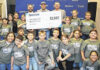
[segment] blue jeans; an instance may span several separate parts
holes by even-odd
[[[81,68],[82,66],[82,62],[78,62],[80,63],[74,63],[73,66],[74,68],[77,67]]]
[[[50,70],[54,69],[56,65],[54,64],[52,64],[52,60],[49,58],[46,59],[46,64],[48,65],[45,66],[45,70]]]
[[[38,70],[38,66],[36,61],[34,57],[30,58],[29,70],[33,70],[34,69],[34,70]],[[32,68],[33,68],[33,69],[32,69]]]
[[[7,70],[11,70],[11,64],[0,64],[0,70],[6,70],[7,67]]]
[[[47,41],[50,37],[50,30],[47,30],[46,33],[46,39]]]
[[[26,64],[24,64],[19,66],[14,64],[13,69],[14,70],[21,70],[19,69],[23,70],[26,70]]]
[[[85,68],[81,67],[80,70],[87,70]]]
[[[41,64],[38,64],[38,68],[40,69],[37,70],[45,70],[45,63]]]

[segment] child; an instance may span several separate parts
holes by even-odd
[[[61,28],[62,34],[62,35],[65,34],[67,35],[69,39],[73,36],[73,28],[71,24],[71,18],[70,17],[66,17],[66,24],[63,24]]]
[[[3,18],[3,19],[2,23],[3,21],[1,28],[1,33],[2,39],[6,39],[5,38],[7,34],[7,33],[11,32],[11,27],[8,23],[8,19],[7,18]]]
[[[10,14],[8,16],[8,23],[11,27],[11,31],[12,31],[13,25],[13,16],[14,15]]]
[[[99,56],[97,52],[95,51],[91,51],[89,57],[89,59],[85,60],[83,63],[81,70],[100,70],[100,62],[98,60]]]
[[[77,10],[73,10],[72,13],[72,15],[71,24],[74,30],[78,29],[79,30],[80,30],[80,26],[81,22],[79,18],[78,17],[78,11]]]
[[[19,29],[21,26],[24,30],[26,36],[27,31],[26,28],[26,18],[24,14],[21,15],[21,20],[19,21],[18,22],[17,24]]]
[[[42,1],[40,7],[42,8],[38,10],[36,11],[38,12],[48,12],[49,10],[47,8],[46,2],[44,1]],[[38,30],[38,32],[42,30],[44,30],[46,33],[46,39],[47,41],[50,37],[50,28],[42,28]]]
[[[64,34],[63,34],[61,38],[62,42],[60,46],[59,57],[58,55],[57,61],[66,61],[66,70],[73,70],[74,56],[74,48],[71,46],[73,45],[68,42],[69,41],[67,36]],[[64,57],[63,58],[61,57],[63,54]]]
[[[74,32],[74,38],[70,39],[70,41],[73,45],[74,51],[74,65],[73,65],[75,69],[77,68],[81,68],[82,64],[81,55],[81,46],[83,42],[84,41],[80,38],[80,34],[81,34],[79,30],[74,30],[73,34]]]
[[[46,34],[46,32],[44,31],[40,31],[39,34],[39,41],[37,43],[37,50],[36,48],[37,52],[38,60],[38,64],[39,68],[38,66],[39,70],[44,70],[46,62],[46,60],[48,59],[48,55],[51,59],[51,63],[54,64],[53,56],[54,55],[49,52],[52,52],[50,48],[50,44],[49,41],[45,40]]]
[[[36,30],[32,29],[28,29],[28,33],[29,32],[33,33],[36,40],[37,40],[38,37],[37,32]]]
[[[11,60],[11,70],[21,70],[19,69],[23,70],[27,70],[29,67],[29,54],[27,46],[23,45],[22,46],[23,37],[19,35],[15,38],[15,45],[13,49]]]
[[[18,35],[21,35],[22,36],[24,41],[26,40],[26,36],[24,34],[24,29],[20,27],[19,29],[18,27]]]
[[[20,22],[19,15],[16,11],[14,14],[14,21],[17,23],[19,20]]]
[[[56,64],[57,64],[57,60],[56,60],[59,54],[59,50],[61,41],[58,37],[59,35],[59,30],[58,29],[54,29],[53,32],[53,38],[52,36],[49,40],[51,49],[53,50],[54,58]],[[61,62],[59,62],[58,65],[59,69],[62,69],[63,68],[61,64]],[[57,66],[56,65],[56,67],[57,67]]]
[[[88,57],[89,59],[89,55],[91,51],[98,51],[96,52],[100,53],[100,43],[98,39],[97,38],[98,35],[96,30],[91,30],[89,34],[89,36],[90,38],[84,41],[81,48],[81,54],[83,61],[87,59]]]
[[[85,15],[85,19],[81,21],[81,27],[82,35],[82,39],[86,40],[87,39],[89,38],[89,32],[93,29],[95,28],[95,24],[93,20],[91,20],[91,13],[90,12],[86,12]]]
[[[57,2],[57,0],[54,4],[54,10],[52,11],[61,11],[61,17],[63,24],[65,21],[66,15],[66,11],[60,8],[61,6],[60,2]]]
[[[7,70],[5,69],[10,70],[11,70],[11,56],[12,50],[14,46],[13,40],[14,42],[14,37],[15,37],[13,32],[9,32],[7,35],[5,40],[1,41],[0,42],[0,70]]]
[[[29,63],[30,67],[29,65],[29,70],[33,70],[34,69],[34,70],[38,70],[38,66],[36,60],[37,56],[36,58],[36,45],[37,41],[35,40],[34,39],[34,34],[31,32],[30,31],[27,35],[28,40],[27,41],[25,44],[28,48],[29,52],[29,56],[30,64]],[[32,69],[32,68],[33,68],[33,69]]]
[[[17,31],[17,23],[15,21],[14,23],[13,16],[14,15],[10,14],[8,16],[8,23],[11,27],[11,31],[15,33],[16,35]]]

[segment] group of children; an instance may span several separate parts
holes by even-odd
[[[15,13],[13,18],[12,14],[10,14],[8,15],[8,19],[6,18],[0,19],[0,59],[0,70],[29,70],[27,69],[32,70],[53,70],[57,68],[58,68],[61,70],[80,70],[100,70],[100,59],[99,61],[100,55],[100,43],[98,39],[98,34],[96,30],[95,24],[93,20],[91,20],[91,14],[90,12],[86,12],[84,20],[80,20],[77,16],[78,16],[78,12],[77,10],[73,10],[72,13],[72,17],[66,17],[64,21],[63,22],[62,27],[58,29],[58,28],[51,29],[51,34],[50,38],[47,38],[46,31],[42,30],[38,30],[38,33],[37,31],[33,29],[27,30],[26,27],[25,15],[23,14],[21,17],[21,21],[18,17],[18,13]],[[60,29],[62,30],[59,30]]]
[[[76,30],[73,32],[74,36],[69,40],[68,36],[64,34],[64,35],[61,36],[61,41],[58,37],[59,35],[59,31],[58,29],[54,29],[53,33],[53,37],[52,37],[48,40],[44,39],[46,38],[46,32],[44,31],[40,31],[39,34],[39,39],[38,41],[33,38],[35,38],[33,33],[31,32],[30,31],[27,35],[27,40],[24,40],[23,36],[19,35],[15,37],[14,33],[13,32],[9,32],[7,35],[5,40],[0,41],[0,70],[6,70],[7,67],[7,70],[18,70],[22,69],[23,70],[28,70],[26,69],[32,70],[32,67],[35,70],[51,70],[57,68],[58,66],[60,70],[72,70],[78,67],[81,69],[79,70],[99,70],[100,64],[99,58],[100,48],[100,44],[98,40],[97,39],[97,31],[95,30],[91,30],[91,33],[90,31],[89,36],[90,38],[84,41],[80,38],[80,31],[78,30]],[[65,62],[66,63],[65,66],[61,63]]]

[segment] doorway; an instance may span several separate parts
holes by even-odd
[[[0,2],[0,16],[2,16],[2,4]]]

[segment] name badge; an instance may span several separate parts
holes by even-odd
[[[51,45],[53,49],[58,49],[58,45],[54,44]]]
[[[21,52],[15,52],[14,55],[15,58],[23,57],[24,54]]]
[[[83,23],[83,25],[88,26],[90,26],[90,23],[86,22],[88,23]]]
[[[92,51],[90,50],[96,50],[97,52],[97,46],[95,45],[88,45],[87,48],[88,46],[88,50]]]
[[[70,32],[70,28],[66,28],[65,27],[64,32]]]
[[[77,22],[73,22],[70,24],[77,26],[78,26],[78,23]]]
[[[28,48],[28,49],[31,53],[33,50],[33,46],[29,47]]]
[[[3,48],[3,53],[11,53],[12,48]]]
[[[69,53],[68,50],[64,49],[62,49],[62,53],[66,55]]]

